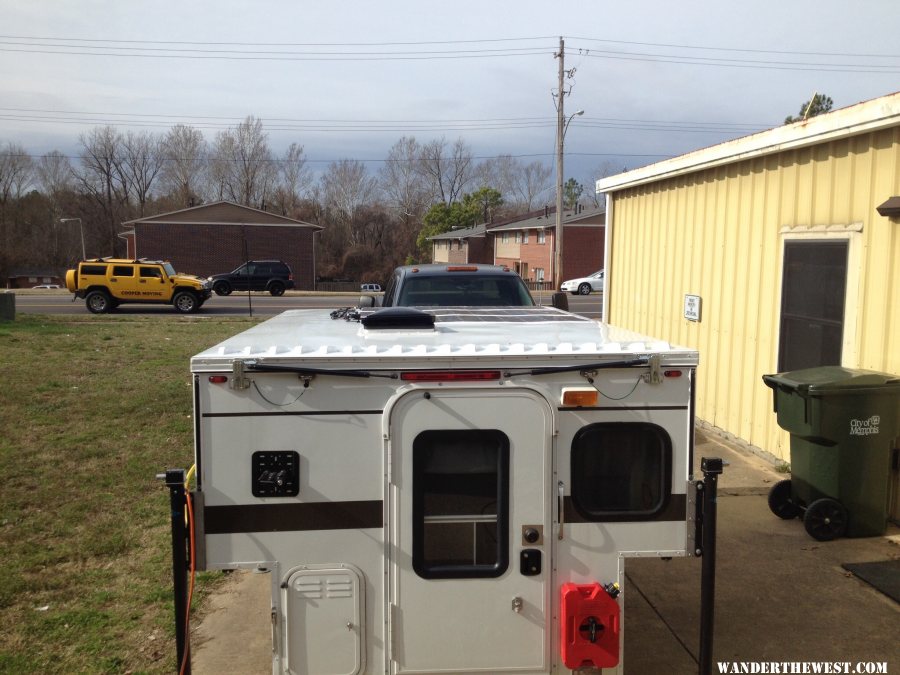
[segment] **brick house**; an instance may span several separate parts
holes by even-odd
[[[32,288],[37,285],[46,284],[54,284],[64,287],[65,283],[64,278],[58,270],[42,268],[40,269],[15,269],[11,271],[7,279],[7,288],[18,289]]]
[[[127,241],[127,257],[169,260],[178,271],[204,277],[233,270],[246,260],[276,259],[285,261],[292,269],[296,288],[300,290],[313,290],[315,286],[315,257],[314,235],[323,227],[226,201],[212,203],[125,222],[123,226],[127,228],[120,236]]]
[[[555,209],[549,207],[494,223],[456,230],[432,237],[432,261],[439,263],[483,263],[505,265],[517,271],[526,281],[552,283],[553,279],[556,222]],[[605,211],[601,209],[587,209],[579,206],[563,213],[564,240],[563,257],[564,279],[585,276],[603,268],[605,237]]]
[[[485,223],[469,228],[463,228],[431,237],[432,245],[432,261],[436,263],[478,263],[493,264],[493,251],[490,239],[487,235]]]

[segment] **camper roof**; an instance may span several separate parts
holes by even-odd
[[[533,366],[536,362],[561,363],[595,362],[607,358],[613,360],[659,354],[668,365],[696,366],[697,352],[549,307],[520,308],[445,308],[428,310],[435,318],[433,326],[368,328],[358,321],[331,320],[328,310],[291,310],[256,326],[196,355],[192,360],[192,371],[229,370],[235,359],[263,359],[268,363],[314,362],[317,368],[344,367],[349,363],[370,368],[389,368],[394,364],[410,365],[417,360],[427,362],[437,359],[470,361],[501,360],[507,366],[518,360]]]

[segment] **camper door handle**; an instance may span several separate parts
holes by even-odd
[[[558,482],[558,499],[559,521],[559,526],[558,539],[563,541],[564,535],[564,483],[561,481]]]

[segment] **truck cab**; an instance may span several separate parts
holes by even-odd
[[[480,264],[455,265],[428,264],[398,267],[393,273],[384,293],[381,307],[441,307],[461,306],[528,307],[536,305],[520,275],[506,267]]]

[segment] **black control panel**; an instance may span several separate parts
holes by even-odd
[[[541,551],[537,549],[523,549],[520,553],[520,573],[525,576],[535,576],[541,574],[542,568],[542,558]]]
[[[252,494],[256,497],[276,497],[295,496],[299,494],[299,453],[295,451],[257,451],[252,454]]]

